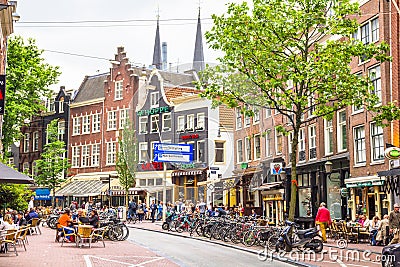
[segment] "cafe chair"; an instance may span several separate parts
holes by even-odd
[[[74,229],[72,228],[63,226],[62,228],[63,236],[61,245],[62,247],[67,237],[70,237],[74,240],[70,242],[74,242],[77,247],[78,245],[78,237]],[[70,233],[67,233],[68,232]]]
[[[89,247],[91,247],[92,231],[92,226],[90,225],[79,225],[78,228],[78,234],[77,232],[78,240],[78,246],[82,248],[85,240],[89,242]]]
[[[40,219],[38,218],[33,218],[31,222],[30,233],[32,236],[33,232],[37,234],[42,234],[40,229],[39,226]]]
[[[106,232],[109,229],[106,227],[101,227],[103,228],[98,228],[94,230],[92,234],[92,238],[90,240],[89,247],[91,247],[91,244],[93,241],[96,242],[100,240],[102,241],[103,245],[103,247],[105,247],[104,236]]]
[[[17,238],[19,235],[21,231],[15,230],[17,229],[13,229],[11,230],[7,230],[7,232],[3,239],[0,240],[0,245],[3,251],[3,248],[6,253],[8,250],[9,246],[13,246],[14,248],[15,255],[18,256],[18,253],[16,247]]]
[[[26,252],[26,250],[27,238],[27,232],[29,231],[29,227],[27,226],[21,226],[20,229],[20,234],[16,237],[16,241],[20,246],[23,245],[23,246]]]

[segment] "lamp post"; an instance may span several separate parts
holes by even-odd
[[[108,185],[108,206],[110,209],[111,205],[111,174],[109,174]]]
[[[332,162],[328,160],[329,161],[326,161],[324,165],[326,174],[329,180],[332,172],[333,163]]]

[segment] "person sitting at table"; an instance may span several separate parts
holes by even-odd
[[[27,216],[25,216],[25,220],[26,219],[28,223],[31,223],[33,218],[39,218],[38,214],[36,212],[33,208],[31,208]]]
[[[4,219],[3,217],[3,221],[0,225],[0,230],[8,230],[16,228],[14,227],[12,218],[11,214],[5,214]]]
[[[360,214],[355,214],[355,219],[354,217],[353,223],[359,223],[360,218],[359,215]]]
[[[97,211],[93,209],[90,213],[89,222],[89,224],[93,226],[95,228],[97,228],[99,223],[99,219]]]
[[[360,215],[358,221],[359,225],[360,223],[362,227],[364,223],[364,219],[363,215]]]
[[[65,209],[63,214],[59,217],[57,227],[59,231],[62,230],[63,227],[69,227],[70,225],[73,221],[70,215],[70,211],[69,209]],[[73,230],[71,229],[65,228],[65,230],[64,230],[66,234],[73,233]],[[73,241],[70,236],[65,239],[66,242],[70,242]]]
[[[18,226],[22,226],[27,225],[27,222],[25,218],[24,217],[24,213],[20,211],[21,212],[18,212],[17,216],[17,220],[15,222]]]
[[[84,210],[80,208],[78,210],[77,221],[83,224],[88,224],[89,222],[89,218],[85,216]]]
[[[365,231],[370,231],[370,227],[372,222],[365,216],[367,215],[362,215],[362,220],[361,218],[362,222],[361,225],[364,229],[365,227]]]
[[[380,228],[380,221],[378,216],[374,216],[374,217],[371,224],[370,229],[371,227],[371,244],[372,246],[376,246],[377,244],[376,235],[377,237],[379,226]]]

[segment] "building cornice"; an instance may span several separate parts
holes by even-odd
[[[71,103],[70,106],[70,108],[75,108],[80,107],[87,106],[100,103],[104,102],[105,98],[106,97],[101,97],[103,98],[92,99],[92,100],[75,103]]]

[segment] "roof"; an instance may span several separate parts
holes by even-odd
[[[153,60],[152,63],[157,69],[161,69],[162,65],[161,52],[160,38],[159,27],[159,21],[157,18],[157,24],[155,40],[153,56]]]
[[[234,111],[233,109],[228,107],[225,105],[220,105],[219,108],[219,122],[221,127],[231,130],[234,128]]]
[[[66,185],[62,188],[60,189],[56,192],[56,196],[81,196],[79,197],[88,196],[96,196],[101,194],[102,188],[104,185],[103,181],[97,180],[75,180]]]
[[[163,79],[164,85],[164,87],[188,87],[195,88],[194,82],[197,81],[192,73],[177,73],[173,72],[159,71],[159,73]]]
[[[200,8],[198,17],[197,28],[195,44],[194,56],[193,61],[193,69],[199,72],[205,69],[204,56],[203,48],[202,35],[201,25],[200,14]]]
[[[76,103],[83,102],[104,97],[105,96],[104,89],[104,82],[107,78],[108,73],[102,73],[104,74],[100,74],[92,76],[86,76],[83,81],[80,87],[78,92],[73,101],[73,103]]]
[[[200,92],[199,90],[192,88],[187,88],[181,87],[183,88],[172,87],[174,88],[164,88],[166,97],[167,97],[168,102],[171,102],[171,99],[178,98],[176,97],[180,97],[186,94],[199,94]]]

